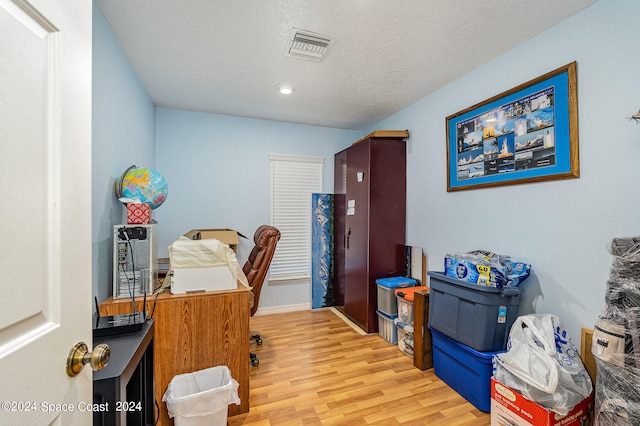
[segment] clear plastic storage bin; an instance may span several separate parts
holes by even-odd
[[[389,278],[385,278],[377,279],[376,282],[378,291],[377,296],[377,302],[378,310],[389,316],[397,314],[397,305],[396,298],[394,294],[394,290],[400,288],[412,287],[416,285],[416,280],[405,277],[391,277]]]
[[[396,328],[394,324],[394,319],[397,318],[397,315],[390,316],[385,314],[379,310],[377,310],[378,320],[378,325],[379,335],[385,340],[391,344],[395,345],[397,342],[397,332]]]
[[[398,316],[400,320],[404,323],[408,325],[413,325],[414,321],[414,317],[413,304],[415,291],[424,290],[428,288],[425,286],[420,286],[416,287],[412,287],[403,289],[395,289],[395,296],[397,300],[397,304]]]

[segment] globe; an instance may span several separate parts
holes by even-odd
[[[150,168],[132,166],[123,173],[116,185],[116,192],[119,198],[126,198],[139,201],[150,205],[153,210],[163,204],[167,197],[168,191],[168,186],[163,176],[155,170]]]

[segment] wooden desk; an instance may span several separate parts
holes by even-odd
[[[239,383],[238,394],[242,405],[229,405],[229,416],[249,412],[249,377],[250,361],[249,352],[250,290],[238,283],[238,289],[231,290],[173,295],[167,290],[157,297],[147,296],[146,310],[155,320],[154,354],[155,398],[160,407],[160,425],[172,425],[173,421],[168,416],[166,405],[161,399],[174,375],[192,372],[218,365],[228,366],[234,379]],[[100,305],[100,315],[110,315],[133,312],[130,299],[115,299],[109,298]],[[139,296],[136,300],[138,312],[142,310],[143,299]]]

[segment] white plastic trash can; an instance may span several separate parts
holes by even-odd
[[[232,377],[228,366],[217,366],[190,373],[177,375],[171,380],[162,399],[166,403],[169,417],[174,418],[175,426],[198,426],[202,425],[225,426],[227,422],[228,405],[233,404],[240,405],[240,400],[237,392],[239,384]]]

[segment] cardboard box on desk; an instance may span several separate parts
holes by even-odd
[[[491,426],[579,426],[586,424],[586,420],[591,418],[593,399],[593,394],[588,397],[575,406],[567,415],[562,416],[526,398],[516,391],[491,378]]]
[[[212,229],[193,229],[184,234],[185,237],[194,240],[198,240],[210,238],[215,238],[230,246],[233,251],[237,253],[237,247],[239,243],[239,237],[248,238],[235,230],[224,228],[214,228]]]

